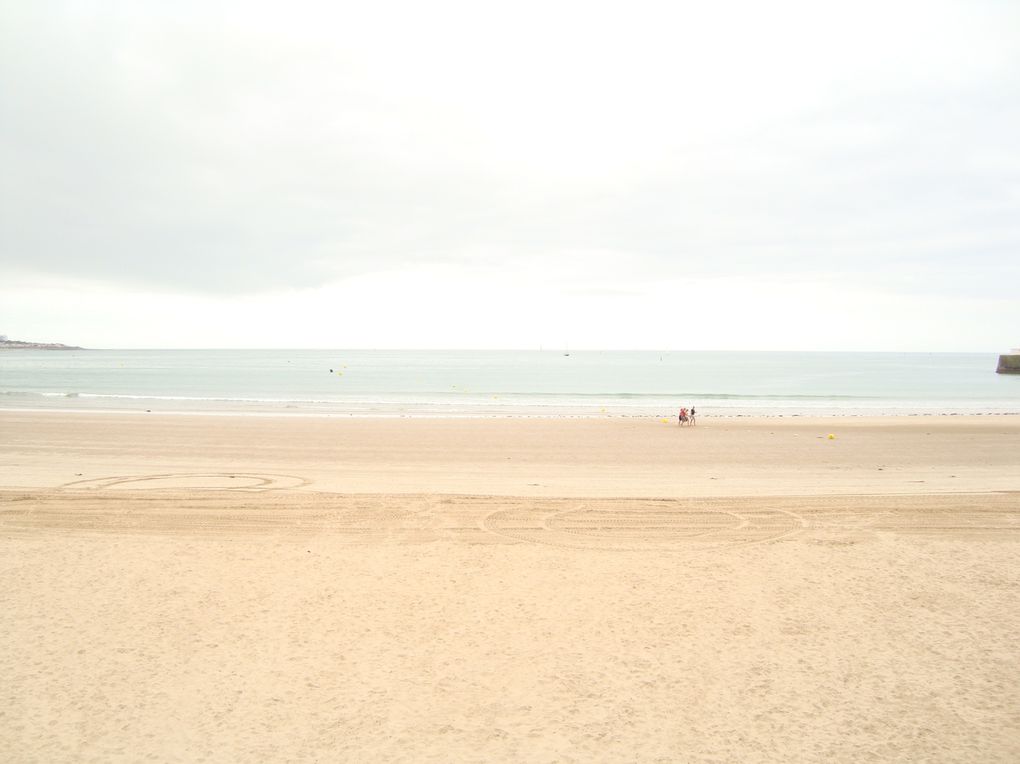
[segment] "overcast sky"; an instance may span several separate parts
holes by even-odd
[[[1020,2],[948,2],[488,3],[0,2],[0,331],[14,338],[110,347],[530,347],[700,349],[997,350],[1020,344]]]

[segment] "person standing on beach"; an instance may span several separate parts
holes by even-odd
[[[691,425],[696,425],[696,409],[692,404],[689,414],[689,421]]]

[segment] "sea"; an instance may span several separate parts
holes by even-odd
[[[373,417],[673,417],[681,406],[695,407],[700,417],[732,417],[1020,414],[1020,377],[995,374],[997,355],[986,353],[735,352],[410,350],[88,350],[74,351],[0,350],[0,409],[105,412],[150,412],[286,416]]]

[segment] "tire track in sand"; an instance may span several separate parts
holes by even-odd
[[[77,481],[55,491],[0,490],[0,528],[9,533],[134,533],[239,537],[263,534],[302,537],[315,534],[354,544],[414,544],[438,541],[474,544],[536,544],[560,548],[617,551],[663,550],[706,551],[779,542],[800,536],[818,543],[845,545],[877,540],[885,534],[967,537],[994,540],[1020,540],[1020,496],[1009,494],[961,494],[918,496],[842,496],[769,498],[619,499],[579,499],[417,494],[413,495],[334,494],[284,488],[288,485],[308,485],[300,478],[252,473],[185,475],[215,484],[201,488],[179,486],[180,473],[151,476],[127,476]]]

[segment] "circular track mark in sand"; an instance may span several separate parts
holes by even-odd
[[[483,519],[483,527],[492,533],[518,541],[565,547],[616,550],[676,549],[680,548],[701,549],[763,543],[790,535],[805,527],[802,519],[788,511],[763,509],[745,513],[708,507],[671,507],[660,504],[644,505],[639,503],[631,507],[609,508],[579,506],[559,511],[528,510],[524,508],[503,509],[492,512]]]
[[[237,472],[233,473],[173,473],[129,476],[115,476],[76,481],[61,485],[58,490],[159,490],[176,491],[189,489],[243,492],[261,492],[299,488],[309,485],[310,481],[299,477],[286,475]]]

